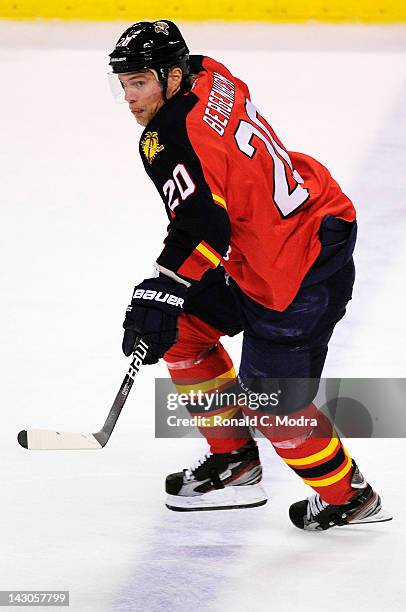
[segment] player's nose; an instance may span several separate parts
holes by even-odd
[[[130,87],[127,87],[125,90],[125,100],[128,104],[129,103],[136,101],[136,93],[134,89]]]

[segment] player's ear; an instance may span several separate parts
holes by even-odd
[[[182,79],[182,74],[183,76],[182,69],[176,66],[169,71],[168,78],[167,97],[168,99],[174,96],[178,92],[181,85]]]

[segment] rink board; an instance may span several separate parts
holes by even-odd
[[[406,21],[406,3],[402,0],[360,0],[356,4],[349,0],[273,0],[255,0],[249,3],[238,0],[222,0],[199,3],[194,0],[184,0],[181,4],[175,0],[164,2],[157,1],[146,11],[144,4],[136,0],[72,0],[68,1],[52,0],[0,0],[0,18],[15,19],[33,19],[37,18],[99,20],[104,21],[113,20],[134,21],[146,19],[203,20],[297,22],[312,20],[334,22],[392,23]]]

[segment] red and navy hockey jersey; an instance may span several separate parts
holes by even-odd
[[[302,282],[321,250],[319,232],[322,221],[328,214],[348,222],[356,220],[354,206],[324,166],[307,155],[287,151],[264,116],[251,101],[247,86],[219,63],[207,57],[191,56],[192,72],[198,75],[190,92],[177,95],[164,105],[144,130],[140,142],[140,150],[146,171],[156,186],[165,204],[170,221],[164,248],[157,261],[160,266],[192,281],[199,281],[207,270],[222,264],[246,295],[265,306],[282,312],[292,302]]]

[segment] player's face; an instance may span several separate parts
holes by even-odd
[[[151,71],[143,72],[123,74],[119,74],[118,76],[125,93],[125,100],[128,104],[131,112],[139,124],[144,127],[148,124],[158,111],[164,105],[164,99],[162,89],[155,75]]]

